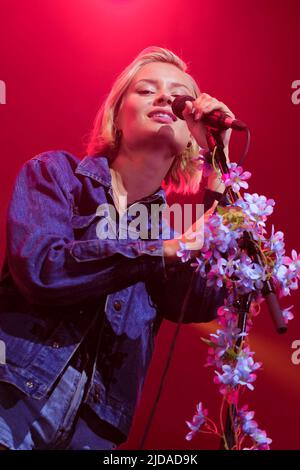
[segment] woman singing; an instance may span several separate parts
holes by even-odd
[[[178,322],[187,288],[192,284],[183,322],[207,322],[213,319],[224,298],[224,290],[215,291],[194,271],[189,262],[182,263],[176,254],[181,240],[189,242],[186,233],[166,237],[162,217],[153,217],[152,207],[166,204],[166,193],[197,193],[202,176],[197,158],[199,151],[206,149],[205,127],[201,121],[201,115],[219,109],[232,116],[231,112],[223,103],[200,91],[194,79],[187,73],[185,63],[171,51],[158,47],[149,47],[141,52],[117,78],[97,115],[85,158],[81,159],[65,151],[51,151],[40,154],[25,163],[18,175],[8,210],[6,255],[0,282],[0,340],[5,344],[6,361],[0,364],[0,443],[2,449],[20,450],[41,449],[113,449],[127,439],[153,350],[154,339],[163,318]],[[195,101],[187,101],[183,112],[184,120],[177,118],[172,111],[172,101],[179,95],[191,95]],[[213,173],[208,179],[207,188],[215,201],[214,191],[224,191],[217,174]],[[132,214],[137,205],[144,207],[141,231]],[[191,243],[195,256],[202,242]],[[227,149],[229,136],[227,131],[223,137]]]

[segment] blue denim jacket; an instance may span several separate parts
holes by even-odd
[[[0,339],[6,344],[6,364],[0,364],[0,380],[13,384],[29,396],[39,399],[47,395],[95,322],[98,314],[104,316],[109,327],[109,341],[100,345],[102,361],[95,361],[93,379],[86,400],[97,415],[117,428],[126,436],[129,431],[135,408],[139,398],[153,350],[154,340],[161,319],[178,320],[185,293],[190,283],[194,283],[183,322],[207,322],[215,317],[217,307],[223,303],[224,290],[213,291],[198,274],[192,278],[193,268],[187,263],[178,262],[166,269],[163,262],[163,242],[161,238],[156,240],[100,240],[95,231],[99,220],[96,207],[104,203],[112,203],[112,190],[108,159],[104,156],[88,156],[81,160],[65,151],[49,151],[41,154],[26,162],[18,175],[8,211],[6,256],[0,281]],[[162,189],[142,201],[147,204],[165,202],[164,193]]]

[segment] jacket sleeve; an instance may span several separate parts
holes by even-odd
[[[186,295],[189,291],[184,317],[182,323],[203,322],[209,322],[216,318],[218,308],[223,305],[227,292],[225,288],[216,289],[207,285],[206,279],[201,277],[199,273],[195,272],[195,268],[191,267],[189,262],[184,263],[180,262],[166,268],[167,272],[167,278],[163,281],[149,284],[148,291],[158,311],[158,325],[163,318],[175,322],[179,320]]]
[[[74,240],[74,234],[71,222],[72,212],[72,200],[59,166],[53,159],[41,160],[36,157],[25,163],[17,178],[8,210],[7,227],[7,258],[10,271],[14,281],[23,295],[38,304],[72,304],[93,296],[100,296],[114,292],[154,275],[164,276],[163,254],[162,240],[147,241],[141,240],[101,240],[97,238],[83,241]]]

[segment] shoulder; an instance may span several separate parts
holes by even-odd
[[[64,150],[50,150],[38,154],[25,162],[21,171],[33,178],[36,176],[39,180],[44,179],[54,179],[63,184],[67,183],[68,187],[68,180],[71,182],[74,177],[76,169],[81,161],[80,158]]]
[[[77,185],[82,184],[81,179],[84,177],[92,178],[102,184],[109,186],[111,178],[109,168],[108,158],[103,155],[90,155],[86,156],[82,159],[64,150],[52,150],[38,154],[26,162],[23,167],[21,173],[32,179],[47,181],[55,179],[63,188],[72,190]]]
[[[63,150],[50,150],[38,154],[26,162],[28,164],[36,162],[41,162],[44,166],[56,168],[60,169],[65,168],[69,168],[75,170],[78,165],[80,161],[79,157],[76,156],[67,151]]]
[[[22,185],[29,188],[47,186],[52,183],[54,183],[61,187],[63,192],[69,192],[76,182],[75,172],[81,160],[76,156],[64,150],[49,150],[36,155],[23,164],[17,176],[17,184],[18,186]]]

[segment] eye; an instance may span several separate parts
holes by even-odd
[[[137,92],[140,94],[145,94],[152,93],[152,91],[150,90],[138,90]]]

